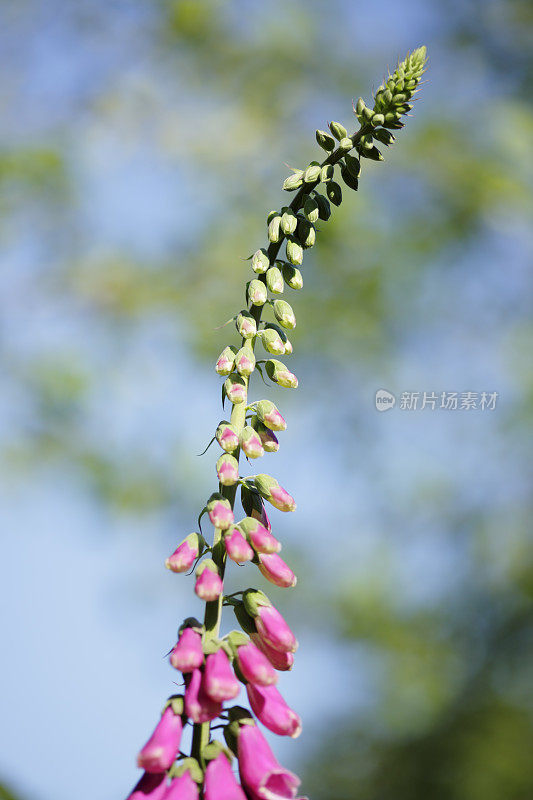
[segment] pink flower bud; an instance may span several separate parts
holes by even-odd
[[[298,644],[294,634],[280,613],[272,605],[268,606],[262,605],[257,608],[257,613],[255,620],[257,631],[263,640],[274,649],[284,652],[295,652],[298,646]]]
[[[246,796],[240,786],[237,782],[229,762],[225,755],[221,752],[216,758],[210,761],[206,769],[204,784],[204,796],[205,800],[246,800]]]
[[[255,320],[248,310],[242,310],[236,318],[236,327],[239,335],[246,339],[252,338],[257,332],[257,325]]]
[[[229,423],[221,422],[218,427],[215,435],[218,443],[224,451],[231,453],[239,446],[239,438],[234,426]]]
[[[166,775],[164,772],[157,774],[153,774],[145,772],[140,779],[126,800],[161,800],[165,795],[167,790]]]
[[[181,573],[189,570],[198,556],[200,551],[200,536],[196,533],[192,533],[177,547],[173,554],[166,559],[165,566],[172,571],[176,573]]]
[[[253,548],[259,553],[278,553],[281,549],[281,543],[271,534],[269,530],[256,519],[252,517],[247,517],[239,523],[239,527],[248,538]]]
[[[211,699],[218,702],[222,702],[233,699],[239,694],[240,689],[240,685],[234,674],[228,657],[224,649],[220,648],[217,652],[209,654],[206,659],[206,665],[204,670],[203,685],[205,691]]]
[[[246,399],[247,393],[246,385],[244,379],[237,373],[232,373],[226,380],[224,384],[226,396],[232,404],[240,404]]]
[[[250,426],[245,426],[242,431],[240,437],[240,445],[242,450],[247,457],[254,459],[264,455],[264,450],[259,436],[255,430]]]
[[[234,521],[234,516],[229,501],[220,494],[215,493],[211,497],[207,504],[208,515],[212,524],[217,528],[221,530],[224,530],[230,527]]]
[[[228,375],[232,372],[234,364],[236,352],[235,348],[231,346],[227,346],[220,355],[216,363],[215,370],[220,375]]]
[[[170,654],[169,660],[172,666],[183,673],[186,673],[198,668],[203,664],[204,656],[202,646],[202,635],[191,627],[185,627],[181,633],[177,643]]]
[[[217,474],[219,482],[224,486],[234,485],[239,479],[239,467],[237,459],[231,455],[226,453],[221,456],[217,461],[216,466]]]
[[[254,556],[254,552],[243,535],[236,527],[230,532],[225,533],[224,543],[227,554],[230,559],[237,563],[243,563],[252,560]]]
[[[284,419],[275,405],[270,400],[260,400],[256,406],[256,411],[257,415],[262,422],[271,429],[275,431],[280,431],[285,430],[287,426]]]
[[[239,374],[246,377],[252,374],[255,368],[256,360],[252,350],[247,347],[242,347],[237,353],[235,357],[235,366]]]
[[[301,721],[299,717],[287,704],[278,690],[275,686],[259,686],[249,683],[246,687],[249,701],[253,711],[260,721],[270,730],[278,735],[283,735],[295,738],[301,734]]]
[[[265,365],[266,371],[269,377],[283,387],[288,388],[298,388],[298,379],[283,363],[275,359],[268,359]]]
[[[283,588],[290,588],[296,585],[297,580],[296,576],[290,568],[280,556],[277,553],[259,554],[259,569],[263,576],[272,583]]]
[[[238,665],[243,676],[248,682],[263,686],[268,686],[277,682],[277,675],[272,665],[266,656],[252,641],[237,648],[237,654]]]
[[[296,775],[282,767],[276,759],[257,725],[247,725],[240,726],[238,737],[238,754],[241,782],[247,793],[254,800],[295,800],[300,780]]]
[[[185,712],[188,718],[195,723],[202,723],[210,721],[219,716],[222,711],[222,703],[212,700],[206,692],[204,687],[203,674],[199,669],[195,669],[187,679],[187,686],[185,692]]]
[[[258,434],[259,436],[265,452],[277,452],[279,449],[279,442],[272,430],[267,427],[255,416],[252,420],[252,425]]]
[[[294,657],[292,652],[282,652],[273,648],[262,639],[258,633],[252,633],[251,638],[261,652],[263,652],[273,667],[279,671],[289,671],[292,669],[294,662]]]
[[[247,297],[248,303],[257,306],[263,306],[265,303],[268,297],[266,285],[259,279],[252,279],[249,283],[247,289]]]
[[[192,777],[189,771],[185,771],[179,776],[172,779],[166,794],[164,796],[164,800],[199,800],[199,791],[198,786]]]
[[[277,480],[270,476],[265,474],[260,474],[255,476],[254,481],[256,487],[260,494],[279,510],[287,512],[296,510],[296,503],[290,494],[280,486]]]
[[[205,559],[198,567],[196,571],[196,577],[195,592],[199,598],[207,602],[211,602],[217,599],[223,591],[223,583],[215,563],[210,559]]]
[[[174,713],[172,706],[167,706],[151,737],[138,754],[137,763],[139,767],[150,773],[159,773],[164,772],[170,768],[178,754],[183,726],[181,716]]]

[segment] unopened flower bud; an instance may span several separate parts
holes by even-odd
[[[204,660],[204,656],[202,646],[202,636],[197,628],[191,626],[183,628],[179,636],[178,642],[170,653],[169,660],[172,666],[183,673],[187,673],[201,666]]]
[[[288,264],[283,264],[283,277],[288,286],[293,289],[297,290],[303,288],[303,279],[301,271],[297,268],[292,265]]]
[[[334,137],[339,141],[346,137],[347,137],[347,132],[345,127],[341,124],[337,122],[331,121],[329,125],[330,130]]]
[[[288,261],[292,264],[297,265],[301,265],[303,261],[303,250],[302,245],[293,237],[291,237],[286,239],[286,256]]]
[[[308,195],[304,202],[303,208],[303,212],[305,216],[310,222],[314,223],[318,221],[319,217],[319,207],[317,201],[312,197]]]
[[[227,346],[222,352],[218,358],[215,368],[216,372],[220,375],[228,375],[232,372],[234,363],[236,350],[233,346]]]
[[[373,132],[373,137],[385,145],[388,146],[395,141],[395,136],[388,130],[384,129],[380,129]]]
[[[335,149],[335,139],[331,135],[326,132],[321,130],[316,130],[316,140],[320,147],[329,152]]]
[[[263,306],[267,299],[267,289],[264,283],[258,279],[254,279],[249,282],[247,289],[247,299],[250,304],[257,306]]]
[[[241,532],[236,526],[234,528],[227,531],[224,537],[224,544],[227,555],[232,560],[237,563],[243,563],[252,560],[254,556],[254,551]]]
[[[214,527],[221,530],[224,530],[230,527],[234,521],[234,517],[230,502],[219,493],[213,493],[210,498],[206,506],[210,520]]]
[[[307,220],[299,219],[297,235],[300,242],[305,249],[314,246],[316,239],[316,234],[314,226]],[[328,184],[328,186],[332,184]]]
[[[264,450],[258,433],[250,426],[245,426],[240,435],[240,446],[244,454],[249,458],[255,459],[264,455]]]
[[[199,598],[207,602],[211,602],[217,599],[223,591],[223,583],[216,565],[212,559],[207,559],[200,563],[196,571],[196,577],[195,592]]]
[[[268,359],[265,364],[266,372],[270,378],[284,388],[298,388],[298,379],[283,363],[275,359]]]
[[[275,266],[270,267],[266,274],[266,284],[269,290],[274,294],[279,294],[283,293],[284,287],[283,277],[279,268]]]
[[[256,273],[259,274],[266,272],[270,263],[268,256],[264,248],[263,248],[256,251],[253,255],[251,261],[252,270]]]
[[[231,403],[235,405],[243,402],[246,398],[247,393],[245,380],[237,373],[232,373],[226,380],[224,384],[225,393]]]
[[[295,738],[301,734],[301,721],[299,716],[291,709],[275,686],[259,686],[249,683],[246,687],[249,701],[253,711],[260,721],[270,730],[278,735],[284,735]]]
[[[363,114],[363,110],[366,106],[364,100],[360,97],[357,102],[355,112],[359,119]]]
[[[268,227],[268,238],[270,242],[275,243],[279,242],[280,238],[280,230],[281,216],[277,214],[269,221]]]
[[[333,181],[327,185],[326,190],[327,195],[329,200],[336,206],[340,206],[342,199],[342,190],[339,184]]]
[[[165,566],[172,571],[178,573],[185,572],[189,570],[200,553],[203,545],[203,538],[197,533],[191,533],[186,537],[176,549],[171,556],[166,559]]]
[[[258,434],[261,440],[265,452],[277,452],[279,449],[279,442],[273,431],[262,423],[255,414],[251,421],[251,424]]]
[[[266,426],[275,431],[281,431],[286,430],[287,425],[284,419],[275,405],[269,400],[265,399],[260,401],[256,404],[256,413],[259,418]]]
[[[252,349],[248,346],[244,346],[236,353],[235,360],[235,367],[239,374],[246,377],[252,374],[255,368],[256,359]]]
[[[261,495],[277,508],[282,511],[289,512],[296,510],[296,503],[290,494],[282,487],[281,487],[276,479],[266,474],[260,474],[255,476],[254,481],[255,486]]]
[[[298,643],[294,634],[281,614],[271,603],[267,596],[261,591],[249,589],[244,592],[243,599],[244,608],[249,615],[254,618],[257,632],[263,641],[276,650],[282,652],[293,652],[297,651]]]
[[[272,583],[283,588],[290,588],[296,586],[297,579],[295,574],[281,557],[276,553],[270,554],[259,554],[259,569],[263,576]]]
[[[222,702],[233,699],[239,694],[240,688],[239,683],[234,674],[228,657],[224,649],[221,648],[214,653],[209,654],[206,659],[206,664],[204,670],[203,687],[208,696],[213,700],[217,702]]]
[[[294,664],[294,656],[292,652],[284,652],[277,650],[269,645],[261,637],[257,632],[249,635],[260,651],[263,652],[274,668],[279,671],[290,671]]]
[[[332,180],[334,176],[334,166],[331,164],[327,164],[322,167],[320,175],[320,182],[326,183]]]
[[[354,145],[350,137],[345,137],[340,140],[339,144],[339,148],[345,152],[347,152],[352,149]]]
[[[138,754],[137,765],[149,773],[162,773],[170,768],[178,754],[183,727],[182,715],[183,709],[183,701],[180,702],[182,713],[175,713],[172,705],[168,705],[163,713],[150,738]]]
[[[288,235],[292,234],[296,230],[297,222],[297,218],[295,214],[292,209],[286,208],[283,213],[281,217],[280,227],[283,234]]]
[[[252,338],[257,332],[257,326],[256,321],[249,311],[243,309],[236,318],[236,327],[239,335],[246,339]]]
[[[244,678],[250,683],[261,686],[274,685],[277,681],[278,677],[273,666],[267,657],[256,644],[249,640],[245,643],[237,648],[237,660],[239,668]]]
[[[269,554],[278,553],[281,549],[281,544],[261,522],[253,517],[247,517],[238,524],[238,528],[247,538],[256,552],[264,554]]]
[[[310,165],[305,171],[303,177],[304,182],[309,183],[314,183],[319,180],[321,171],[320,165],[316,162]]]
[[[379,113],[378,114],[374,114],[372,121],[372,125],[376,127],[383,125],[385,120],[383,114]]]
[[[239,441],[238,435],[235,427],[231,423],[225,422],[221,422],[217,428],[215,436],[220,446],[227,452],[231,453],[238,447]]]
[[[273,306],[274,314],[280,325],[286,329],[294,329],[296,326],[296,319],[292,308],[288,302],[278,299],[274,301]]]
[[[230,486],[235,484],[239,479],[239,467],[237,459],[233,456],[229,454],[222,454],[216,463],[216,469],[219,482],[224,486]]]
[[[285,180],[282,186],[283,190],[290,191],[294,191],[300,187],[303,182],[303,171],[299,170],[298,171],[288,176]]]
[[[259,333],[263,345],[266,351],[272,354],[279,355],[284,354],[285,350],[285,344],[278,332],[269,326]]]

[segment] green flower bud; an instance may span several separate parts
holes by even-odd
[[[395,136],[388,130],[384,129],[380,129],[373,132],[373,137],[385,145],[388,146],[395,141]]]
[[[316,234],[314,226],[309,221],[301,218],[298,223],[298,237],[303,247],[308,248],[314,246],[316,239]]]
[[[267,289],[265,284],[258,279],[254,279],[247,284],[247,299],[250,304],[257,306],[263,306],[267,299]]]
[[[219,482],[225,486],[230,486],[236,484],[239,478],[239,467],[237,459],[232,455],[225,453],[219,457],[216,463],[216,469]]]
[[[279,385],[285,388],[298,388],[298,379],[281,361],[274,359],[268,359],[265,365],[267,374],[271,379]]]
[[[237,353],[235,357],[235,366],[240,375],[247,376],[251,375],[255,368],[256,359],[250,345],[241,348]]]
[[[270,262],[267,254],[265,249],[261,248],[254,253],[252,257],[251,263],[252,269],[255,273],[260,274],[265,273],[269,266]]]
[[[364,108],[366,107],[364,100],[360,97],[357,102],[355,111],[358,118],[362,116]]]
[[[384,115],[382,114],[374,114],[372,121],[373,126],[377,127],[383,125],[385,120]]]
[[[319,164],[312,164],[305,170],[303,178],[306,183],[313,183],[320,179],[321,168]]]
[[[331,214],[331,210],[329,202],[324,196],[317,193],[315,196],[316,201],[318,205],[319,217],[321,220],[326,221],[330,218]]]
[[[347,132],[344,126],[337,122],[333,121],[329,123],[329,127],[331,132],[336,139],[340,141],[342,139],[347,137]]]
[[[243,602],[246,612],[253,618],[257,617],[259,608],[263,606],[271,606],[272,604],[266,595],[261,590],[247,589],[243,595]]]
[[[236,328],[240,336],[246,339],[253,338],[257,332],[257,325],[255,320],[248,310],[242,310],[236,318]]]
[[[335,206],[340,206],[342,199],[342,190],[339,184],[335,182],[330,182],[326,188],[326,192],[329,199]]]
[[[269,400],[264,399],[256,403],[255,407],[256,413],[261,422],[274,431],[285,431],[287,426],[285,421],[275,404]]]
[[[372,148],[363,150],[361,153],[362,156],[371,160],[378,161],[384,161],[383,157],[380,151],[374,146]]]
[[[358,188],[358,178],[354,177],[347,167],[343,166],[341,169],[341,176],[345,184],[350,188],[356,191]]]
[[[366,149],[367,151],[373,147],[373,138],[371,134],[366,134],[361,136],[359,144],[359,150],[361,151]]]
[[[273,304],[274,315],[279,323],[286,329],[294,329],[296,325],[296,319],[292,307],[286,301],[280,300],[275,300]]]
[[[319,207],[317,201],[312,197],[308,195],[305,200],[303,206],[303,212],[305,216],[310,222],[314,223],[318,221],[319,215]]]
[[[320,182],[325,183],[332,180],[334,176],[334,165],[328,164],[322,167],[320,174]]]
[[[234,366],[236,351],[233,346],[227,346],[222,352],[218,358],[216,363],[215,370],[219,375],[224,376],[229,375],[232,371]]]
[[[288,264],[284,264],[282,269],[283,271],[283,277],[288,286],[293,289],[297,290],[303,288],[303,278],[300,270],[292,265]]]
[[[347,152],[347,151],[352,150],[354,146],[352,141],[350,137],[345,137],[344,139],[343,137],[339,143],[340,150],[341,149]]]
[[[299,171],[287,177],[284,182],[282,188],[287,191],[294,191],[302,185],[303,181],[303,171]]]
[[[275,243],[279,242],[280,238],[280,228],[281,218],[277,213],[270,221],[268,227],[268,238],[270,242]]]
[[[292,237],[287,239],[286,244],[286,256],[288,261],[292,264],[297,265],[301,265],[303,261],[303,249],[300,243],[299,243]]]
[[[222,449],[229,453],[233,452],[238,447],[239,439],[236,427],[230,423],[225,421],[222,421],[217,428],[215,436]]]
[[[268,288],[271,292],[275,294],[279,294],[283,293],[284,287],[283,277],[281,272],[279,268],[275,266],[269,268],[266,274],[266,284]]]
[[[371,122],[373,118],[374,114],[373,110],[365,106],[365,107],[362,112],[362,116],[365,121]]]
[[[331,151],[335,149],[335,139],[326,132],[321,130],[316,130],[316,140],[320,147],[327,151]]]
[[[232,373],[226,380],[224,384],[224,388],[225,394],[232,404],[241,404],[246,398],[246,384],[245,379],[236,373]]]
[[[295,214],[291,209],[287,208],[284,212],[281,218],[280,225],[283,234],[288,235],[292,234],[296,229],[297,222],[297,218]]]
[[[269,353],[277,355],[285,353],[285,344],[278,332],[272,328],[266,328],[258,333],[260,337],[265,350]]]
[[[265,329],[272,329],[278,334],[285,346],[287,340],[287,336],[284,330],[276,323],[272,322],[268,322],[264,325]]]
[[[353,155],[347,154],[344,158],[345,163],[348,170],[356,179],[360,173],[360,162],[358,158]]]

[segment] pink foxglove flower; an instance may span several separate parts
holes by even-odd
[[[244,454],[249,458],[255,459],[264,455],[264,450],[259,434],[250,426],[245,426],[242,431],[240,437],[240,446]]]
[[[253,517],[248,517],[239,523],[240,529],[244,531],[254,549],[259,553],[275,553],[279,552],[281,548],[281,544],[271,533],[266,527]]]
[[[183,725],[181,716],[175,713],[169,704],[163,713],[151,737],[138,754],[137,765],[149,773],[162,773],[169,769],[173,763],[178,753],[181,739]]]
[[[215,759],[211,760],[206,768],[204,786],[204,800],[246,800],[246,795],[234,776],[231,766],[225,755],[221,752]]]
[[[244,725],[240,727],[238,738],[238,753],[241,782],[250,797],[254,800],[296,800],[297,790],[301,780],[293,773],[283,768],[277,761],[268,744],[259,729],[256,725]]]
[[[228,346],[222,352],[217,360],[215,369],[218,374],[222,376],[227,376],[232,372],[235,360],[236,351],[234,347]]]
[[[295,738],[301,734],[301,721],[299,717],[287,704],[278,690],[275,686],[260,686],[248,683],[246,687],[251,708],[260,721],[270,730],[278,735],[288,736]]]
[[[296,576],[283,559],[275,552],[270,554],[259,554],[259,568],[264,577],[272,583],[278,586],[286,588],[294,587],[297,582]]]
[[[259,634],[256,633],[251,635],[252,640],[256,645],[265,655],[273,667],[279,671],[290,671],[294,664],[294,656],[292,652],[286,652],[277,650],[272,647],[265,641],[261,638]]]
[[[258,417],[266,426],[275,431],[285,431],[287,426],[285,420],[275,405],[270,400],[260,400],[256,406],[256,412]]]
[[[237,648],[237,658],[239,668],[244,678],[251,683],[263,686],[268,686],[277,682],[277,675],[273,666],[265,654],[251,641],[246,644],[242,645]]]
[[[255,368],[256,359],[252,350],[244,347],[237,352],[235,359],[235,366],[240,375],[247,377],[251,375]]]
[[[233,672],[228,656],[221,647],[217,652],[209,654],[206,659],[202,686],[208,696],[213,700],[217,702],[222,702],[233,699],[239,694],[240,689],[240,685]]]
[[[157,773],[159,774],[145,772],[140,779],[126,800],[162,800],[165,796],[167,790],[166,773]]]
[[[224,486],[230,486],[235,484],[239,479],[239,467],[237,459],[233,456],[226,453],[219,458],[216,464],[217,477],[220,483]]]
[[[290,494],[282,487],[281,487],[276,479],[266,474],[260,474],[255,476],[254,480],[255,486],[259,493],[273,505],[281,511],[290,512],[296,510],[296,503]]]
[[[239,446],[239,438],[235,427],[229,423],[225,422],[221,422],[218,427],[215,435],[218,443],[224,451],[231,453]]]
[[[215,701],[207,694],[205,690],[202,672],[198,669],[193,671],[188,680],[185,692],[184,704],[186,716],[195,723],[202,723],[210,721],[214,719],[222,713],[222,703]]]
[[[229,501],[221,495],[214,493],[211,497],[207,504],[207,509],[210,520],[214,527],[221,530],[225,530],[233,524],[234,520],[234,516]]]
[[[199,790],[189,771],[186,771],[178,777],[172,779],[164,797],[164,800],[199,800]]]
[[[223,583],[216,566],[211,559],[205,559],[198,567],[196,571],[196,577],[195,592],[199,598],[207,602],[215,601],[223,591]]]
[[[232,373],[226,380],[224,384],[225,392],[228,399],[234,405],[242,403],[247,398],[247,390],[245,380],[237,373]]]
[[[191,533],[176,549],[173,554],[166,559],[165,566],[173,572],[180,573],[188,571],[193,565],[200,552],[200,538],[198,533]]]
[[[260,438],[265,452],[277,452],[279,449],[279,441],[278,439],[272,430],[261,423],[257,428],[257,431]]]
[[[202,637],[200,633],[192,627],[186,627],[182,630],[177,643],[171,652],[169,659],[172,666],[184,673],[190,672],[195,669],[199,668],[203,663],[204,657],[202,646]]]
[[[226,533],[224,539],[224,544],[228,557],[236,563],[243,563],[252,560],[255,552],[237,527],[230,531]]]
[[[257,615],[255,621],[257,632],[264,641],[273,648],[282,652],[295,652],[298,646],[297,641],[292,631],[280,613],[272,605],[268,606],[261,605],[257,610]]]

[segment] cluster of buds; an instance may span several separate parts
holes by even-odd
[[[195,571],[195,594],[206,603],[204,622],[188,617],[181,625],[169,656],[170,665],[181,674],[185,691],[168,699],[154,731],[138,756],[138,766],[145,771],[128,800],[286,800],[295,800],[300,780],[278,763],[264,737],[260,725],[281,736],[298,737],[302,722],[277,689],[278,672],[292,670],[298,642],[291,628],[263,591],[251,588],[224,596],[224,575],[229,560],[255,571],[276,587],[294,588],[297,576],[280,555],[282,544],[274,534],[265,504],[285,513],[296,510],[295,498],[268,473],[241,476],[240,455],[249,462],[279,450],[278,433],[287,430],[286,420],[270,399],[249,400],[250,379],[256,371],[282,388],[297,388],[299,379],[278,357],[290,355],[293,348],[286,334],[297,325],[292,305],[280,297],[287,289],[299,291],[303,285],[301,267],[305,251],[315,245],[318,221],[328,221],[332,207],[342,203],[342,190],[335,169],[346,186],[357,190],[362,158],[383,159],[373,141],[389,145],[393,139],[390,129],[402,128],[401,115],[407,113],[425,67],[425,48],[420,48],[408,57],[376,92],[374,109],[368,109],[361,99],[354,110],[362,127],[350,136],[342,123],[330,122],[328,131],[316,131],[317,142],[328,154],[323,162],[314,161],[304,169],[293,170],[282,186],[287,192],[296,192],[291,204],[267,215],[268,247],[258,249],[250,258],[254,275],[246,285],[247,307],[233,317],[241,344],[226,346],[215,363],[215,371],[225,378],[221,399],[231,405],[231,419],[219,422],[214,437],[222,451],[216,463],[218,490],[209,497],[198,521],[206,514],[214,530],[210,545],[203,532],[190,533],[166,560],[167,569],[177,573]],[[240,629],[221,634],[222,608],[232,608]],[[182,732],[185,725],[193,725],[191,754],[180,752]],[[249,710],[235,703],[241,693],[247,697]],[[239,783],[231,766],[233,758],[238,760]],[[245,517],[235,520],[239,498]],[[256,346],[261,344],[267,358],[256,357]],[[262,319],[268,310],[273,319]],[[284,242],[284,258],[278,257]]]

